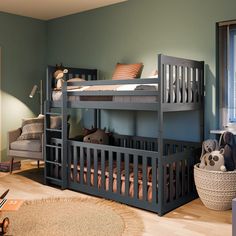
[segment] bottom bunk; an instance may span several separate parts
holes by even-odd
[[[117,135],[114,135],[113,146],[88,143],[78,141],[68,140],[67,151],[68,153],[65,168],[61,163],[62,152],[60,139],[52,138],[51,143],[50,154],[51,160],[47,161],[46,176],[49,176],[46,182],[57,184],[57,181],[49,181],[54,180],[63,181],[66,188],[110,199],[133,206],[155,212],[161,215],[193,199],[197,196],[193,178],[193,166],[198,160],[199,143],[165,140],[163,144],[163,156],[159,157],[158,152],[157,139]],[[65,180],[62,176],[66,176]]]

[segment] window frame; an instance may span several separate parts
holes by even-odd
[[[230,94],[229,89],[230,71],[228,70],[233,70],[233,67],[229,65],[232,64],[233,56],[230,52],[230,45],[232,45],[232,41],[230,33],[231,30],[236,32],[236,20],[231,21],[227,21],[221,22],[216,23],[216,78],[218,78],[218,82],[219,100],[218,99],[219,107],[219,128],[222,129],[232,128],[236,130],[236,116],[235,117],[235,121],[230,122],[230,113],[232,111],[229,107],[229,98]],[[234,78],[234,79],[236,83],[236,78]],[[236,97],[236,90],[235,95]],[[236,106],[236,100],[235,103]]]

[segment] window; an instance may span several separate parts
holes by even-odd
[[[228,99],[229,109],[228,107],[229,113],[229,123],[235,123],[236,125],[236,29],[231,29],[229,33],[229,60],[228,79],[229,77],[228,84]]]
[[[217,44],[217,76],[219,79],[219,97],[220,117],[219,122],[220,120],[220,128],[223,129],[228,128],[232,128],[236,129],[236,20],[234,21],[223,22],[217,23],[217,36],[216,40]]]

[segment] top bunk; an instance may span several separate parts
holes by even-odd
[[[168,56],[160,54],[158,56],[158,74],[157,78],[152,78],[108,80],[98,80],[98,71],[94,69],[67,68],[68,72],[64,74],[63,81],[61,89],[56,88],[56,82],[55,75],[56,67],[52,66],[48,66],[47,71],[47,101],[50,107],[54,107],[81,108],[101,109],[124,110],[135,110],[158,111],[166,112],[179,111],[201,110],[203,107],[204,66],[204,62]]]

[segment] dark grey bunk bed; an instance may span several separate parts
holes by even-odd
[[[133,206],[155,212],[161,215],[196,198],[196,192],[193,177],[193,167],[199,158],[196,151],[201,145],[204,133],[204,105],[203,101],[204,67],[204,62],[166,56],[159,54],[158,59],[158,78],[149,79],[119,80],[97,80],[97,70],[68,68],[69,72],[65,79],[78,76],[83,77],[86,81],[70,83],[64,83],[59,100],[53,101],[52,97],[53,89],[53,74],[55,67],[49,66],[47,70],[47,98],[45,102],[45,166],[45,183],[58,185],[63,189],[69,189],[110,199]],[[158,138],[141,137],[113,134],[113,145],[103,145],[68,139],[67,115],[70,108],[86,108],[94,109],[94,126],[97,127],[100,123],[100,109],[125,110],[140,110],[157,112]],[[193,111],[198,109],[200,116],[199,123],[200,141],[196,142],[163,139],[163,112],[170,112]],[[111,91],[80,91],[67,91],[67,85],[92,86],[134,84],[143,85],[155,85],[157,90]],[[62,115],[62,128],[57,130],[49,128],[50,116]],[[128,101],[115,98],[128,97]],[[146,102],[145,97],[151,98]],[[61,111],[55,113],[55,109]],[[70,99],[75,97],[80,99]]]

